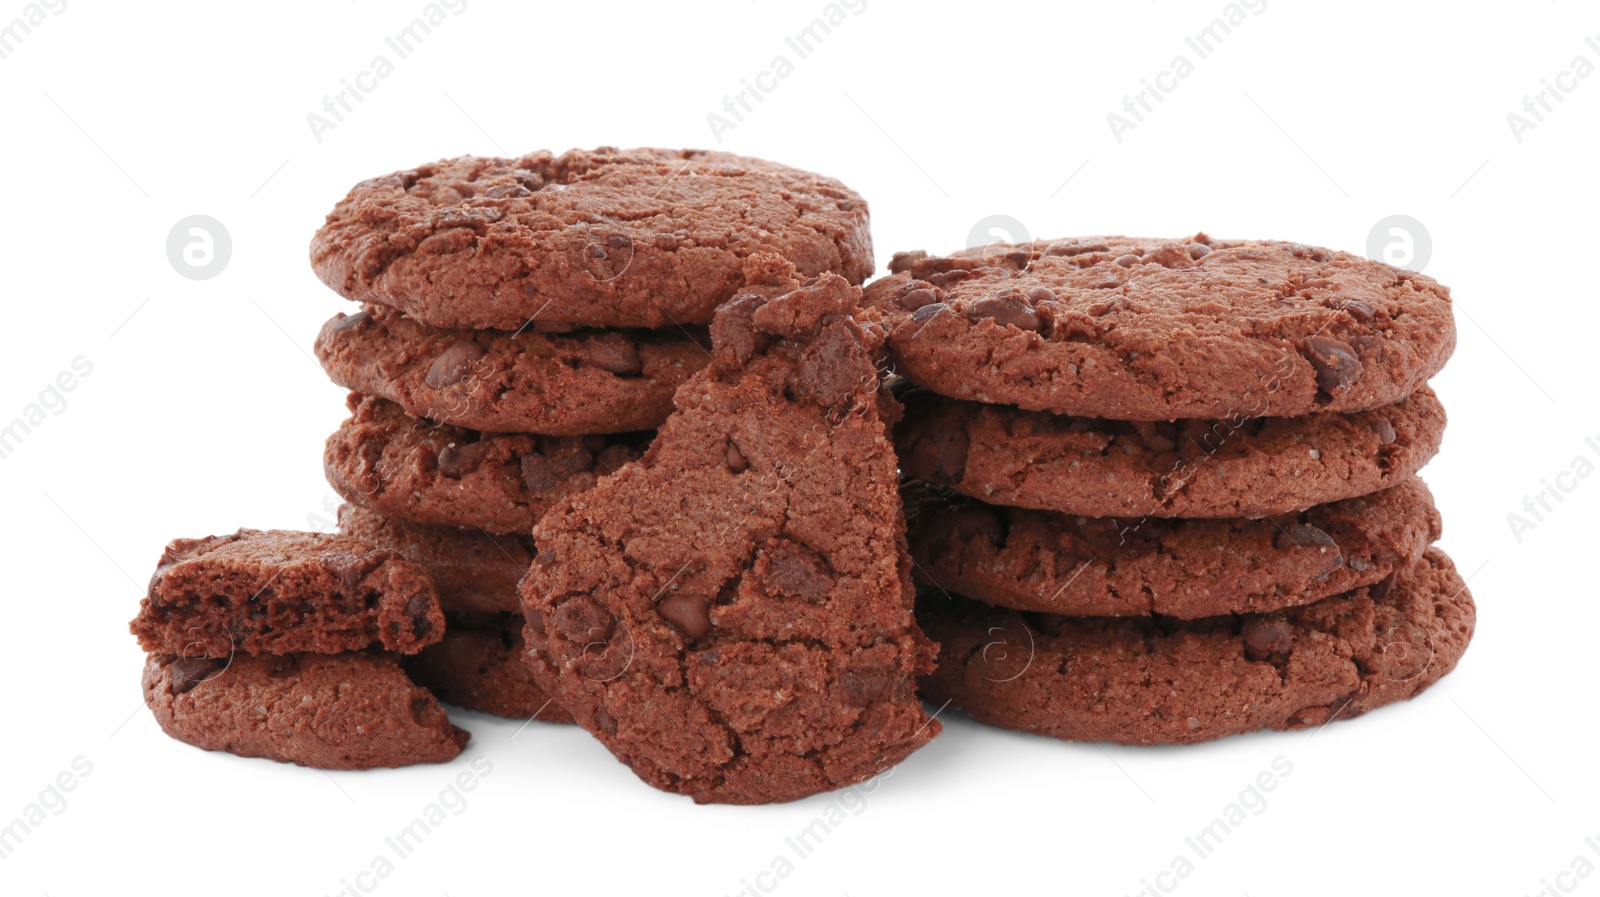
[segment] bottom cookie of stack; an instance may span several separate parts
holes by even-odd
[[[1416,695],[1453,669],[1471,638],[1476,620],[1473,599],[1448,556],[1431,547],[1418,564],[1380,582],[1283,612],[1180,619],[1161,617],[1092,618],[1021,612],[925,590],[916,610],[920,625],[941,646],[937,669],[919,682],[924,699],[956,706],[983,723],[1071,740],[1144,745],[1199,742],[1262,729],[1300,729],[1348,718]]]

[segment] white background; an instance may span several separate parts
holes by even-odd
[[[867,0],[802,61],[783,43],[823,10],[822,0],[532,4],[470,0],[401,61],[383,43],[423,9],[423,3],[140,4],[69,0],[2,59],[0,424],[21,412],[80,355],[94,368],[0,465],[5,591],[0,660],[5,699],[0,825],[81,757],[93,770],[0,865],[0,892],[57,896],[142,891],[334,895],[476,757],[493,764],[465,805],[375,887],[379,894],[603,893],[734,895],[836,796],[762,808],[702,807],[644,786],[581,730],[461,714],[474,739],[456,765],[332,774],[199,751],[164,737],[140,702],[141,655],[126,627],[164,542],[251,526],[304,528],[332,515],[319,461],[322,441],[343,417],[342,396],[307,354],[320,322],[349,305],[319,285],[307,266],[307,242],[327,210],[357,180],[447,155],[602,145],[718,146],[838,176],[871,201],[880,271],[893,250],[960,248],[980,219],[1007,214],[1037,237],[1116,232],[1279,237],[1363,252],[1373,224],[1397,212],[1422,221],[1434,247],[1426,271],[1454,288],[1461,345],[1435,384],[1452,417],[1442,454],[1425,472],[1446,519],[1444,545],[1470,580],[1480,608],[1478,637],[1457,671],[1418,700],[1316,733],[1262,734],[1180,749],[1097,748],[987,729],[947,712],[945,734],[896,770],[785,879],[759,879],[786,894],[1027,893],[1135,894],[1280,754],[1294,770],[1176,889],[1177,894],[1538,893],[1600,837],[1594,750],[1596,591],[1593,569],[1600,477],[1561,480],[1574,490],[1519,539],[1506,518],[1582,455],[1600,464],[1595,384],[1598,76],[1571,80],[1563,102],[1518,141],[1506,117],[1582,55],[1599,64],[1600,11],[1577,4],[1267,3],[1202,60],[1183,43],[1225,9],[1223,1],[948,5]],[[233,258],[220,276],[199,283],[176,275],[163,248],[172,224],[193,213],[214,216],[232,233]],[[383,52],[396,69],[319,143],[305,118]],[[782,52],[795,68],[718,144],[706,117]],[[1184,53],[1195,69],[1119,143],[1105,117]],[[1600,895],[1600,877],[1558,881]],[[26,6],[0,0],[0,24]]]

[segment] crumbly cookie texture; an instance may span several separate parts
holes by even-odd
[[[921,682],[926,699],[950,702],[984,723],[1076,741],[1103,741],[1139,745],[1198,742],[1261,729],[1303,729],[1351,717],[1416,695],[1455,668],[1473,634],[1476,608],[1452,562],[1435,547],[1415,566],[1377,584],[1279,613],[1230,615],[1185,621],[1162,618],[1097,618],[1031,614],[925,592],[918,606],[918,618],[941,647],[939,669]]]
[[[1144,422],[1072,417],[946,398],[923,389],[905,393],[906,415],[895,436],[906,475],[939,484],[991,503],[1097,517],[1259,517],[1296,512],[1316,505],[1372,493],[1405,481],[1436,454],[1446,425],[1445,410],[1427,387],[1395,404],[1364,412],[1310,414],[1297,418],[1262,418]]]
[[[164,551],[131,629],[147,652],[196,657],[228,657],[234,654],[342,653],[377,646],[410,654],[441,638],[444,621],[435,584],[424,568],[389,550],[347,536],[309,532],[242,530],[230,535],[174,540]]]
[[[833,274],[801,284],[782,260],[767,259],[745,279],[762,287],[725,305],[712,327],[715,362],[679,389],[675,411],[644,458],[554,508],[533,531],[540,554],[521,587],[535,679],[648,784],[705,802],[762,803],[791,800],[864,780],[898,762],[939,732],[914,693],[914,677],[931,669],[934,648],[916,628],[894,457],[882,417],[876,358],[880,336],[853,320],[860,291]]]
[[[524,326],[573,324],[595,327],[657,327],[710,323],[715,308],[746,285],[744,261],[759,254],[777,254],[807,277],[833,272],[858,285],[873,271],[868,204],[834,179],[761,160],[713,151],[603,148],[554,154],[545,151],[514,158],[463,157],[441,161],[362,182],[337,204],[311,242],[312,267],[326,284],[350,300],[390,306],[432,326],[518,330]]]
[[[912,381],[953,397],[1078,416],[1157,421],[1186,418],[1289,417],[1320,411],[1364,411],[1392,404],[1417,391],[1449,360],[1456,336],[1449,291],[1431,278],[1349,254],[1287,242],[1215,239],[1199,234],[1180,240],[1112,236],[994,245],[941,257],[902,252],[890,265],[891,274],[869,285],[865,302],[890,325],[889,345],[899,371]]]

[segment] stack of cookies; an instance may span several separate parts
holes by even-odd
[[[603,149],[502,159],[464,156],[362,182],[334,209],[312,242],[312,266],[325,283],[363,308],[328,321],[316,341],[316,353],[334,382],[349,389],[350,417],[326,443],[327,479],[348,504],[340,513],[340,531],[402,554],[433,571],[447,620],[444,639],[407,662],[413,676],[451,703],[502,715],[570,720],[534,683],[525,662],[517,583],[539,551],[529,534],[546,510],[639,457],[670,412],[676,389],[709,363],[712,312],[763,270],[791,267],[805,277],[834,272],[857,285],[872,271],[867,205],[837,181],[763,161],[712,152]]]
[[[907,382],[905,418],[897,430],[913,556],[924,584],[918,620],[941,647],[938,670],[922,680],[923,694],[991,724],[1076,740],[1146,744],[1195,742],[1258,729],[1318,726],[1414,695],[1452,669],[1473,633],[1474,606],[1451,561],[1432,544],[1441,532],[1430,494],[1415,474],[1438,449],[1446,417],[1426,382],[1448,359],[1456,339],[1448,291],[1428,277],[1338,252],[1291,243],[1216,240],[1201,234],[1183,241],[1105,237],[992,246],[940,258],[904,252],[866,292],[866,304],[884,317],[892,359]]]

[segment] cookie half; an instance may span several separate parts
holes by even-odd
[[[519,614],[449,614],[444,639],[403,662],[412,679],[446,703],[505,717],[563,723],[572,723],[572,716],[558,705],[537,685],[524,658],[523,617]]]
[[[353,393],[348,401],[353,414],[326,442],[323,468],[330,484],[345,500],[391,517],[424,524],[480,529],[495,534],[528,532],[545,510],[565,496],[587,489],[604,476],[640,456],[651,434],[563,437],[518,434],[490,434],[407,416],[398,404]]]
[[[1201,234],[1178,240],[1111,236],[991,246],[937,258],[918,253],[897,255],[890,274],[868,286],[866,304],[884,314],[890,326],[889,346],[899,372],[912,381],[953,397],[1070,415],[1128,420],[1297,416],[1319,411],[1364,411],[1390,405],[1419,390],[1449,360],[1456,337],[1449,291],[1431,278],[1350,254],[1287,242],[1213,239]]]
[[[532,321],[600,327],[654,327],[710,323],[714,309],[745,285],[744,261],[756,253],[776,254],[807,276],[834,272],[859,285],[874,268],[867,203],[834,179],[762,160],[700,150],[603,148],[555,155],[545,151],[514,158],[459,157],[361,182],[337,204],[311,242],[311,264],[321,280],[348,299],[398,308],[417,320],[439,327],[518,329]]]
[[[1446,422],[1444,410],[1430,388],[1393,404],[1365,412],[1311,414],[1296,418],[1237,418],[1164,422],[1133,422],[1071,417],[945,398],[923,389],[905,393],[906,415],[895,435],[905,474],[993,503],[1095,517],[1258,517],[1288,513],[1381,490],[1405,481],[1437,453]]]
[[[931,669],[931,646],[915,626],[894,453],[878,410],[878,336],[852,319],[860,293],[841,277],[827,275],[803,286],[791,277],[768,294],[743,294],[721,309],[712,328],[715,362],[679,390],[676,409],[643,459],[556,506],[533,530],[540,553],[521,586],[535,679],[644,781],[698,801],[748,804],[787,801],[866,780],[900,761],[939,732],[915,696],[915,677]]]
[[[906,489],[910,549],[923,582],[984,602],[1017,609],[1075,616],[1159,615],[1187,619],[1233,613],[1267,612],[1301,605],[1380,581],[1415,564],[1440,534],[1440,520],[1427,487],[1416,477],[1378,493],[1311,508],[1298,514],[1252,519],[1145,519],[1090,518],[987,504],[918,483]]]
[[[527,329],[518,332],[432,328],[377,305],[352,315],[339,314],[322,327],[315,352],[332,379],[343,387],[396,402],[410,415],[492,432],[523,432],[562,436],[627,432],[656,428],[670,412],[672,395],[681,383],[709,362],[709,352],[687,330],[608,330],[553,334]]]
[[[196,657],[228,657],[234,654],[340,653],[375,646],[409,654],[441,638],[444,621],[435,584],[425,569],[392,551],[347,536],[309,532],[242,530],[230,535],[173,540],[164,551],[131,629],[147,652]]]
[[[493,535],[478,529],[425,525],[389,518],[357,505],[341,505],[338,514],[340,532],[395,552],[425,568],[437,586],[440,606],[445,612],[520,613],[516,586],[535,556],[531,536],[512,534]]]
[[[1435,547],[1416,566],[1385,581],[1282,613],[1234,615],[1182,621],[1165,618],[1091,618],[1031,614],[925,592],[918,606],[919,621],[941,647],[938,670],[920,682],[925,698],[938,703],[947,701],[984,723],[1076,741],[1107,741],[1136,745],[1199,742],[1262,729],[1303,729],[1350,717],[1414,696],[1453,669],[1473,635],[1476,608],[1452,562]]]
[[[228,659],[179,658],[168,654],[150,654],[143,676],[144,697],[162,729],[171,737],[198,747],[324,769],[351,770],[446,762],[456,757],[469,739],[468,733],[450,724],[444,710],[430,693],[412,683],[394,657],[373,652],[332,655],[308,654],[254,657],[240,654]]]

